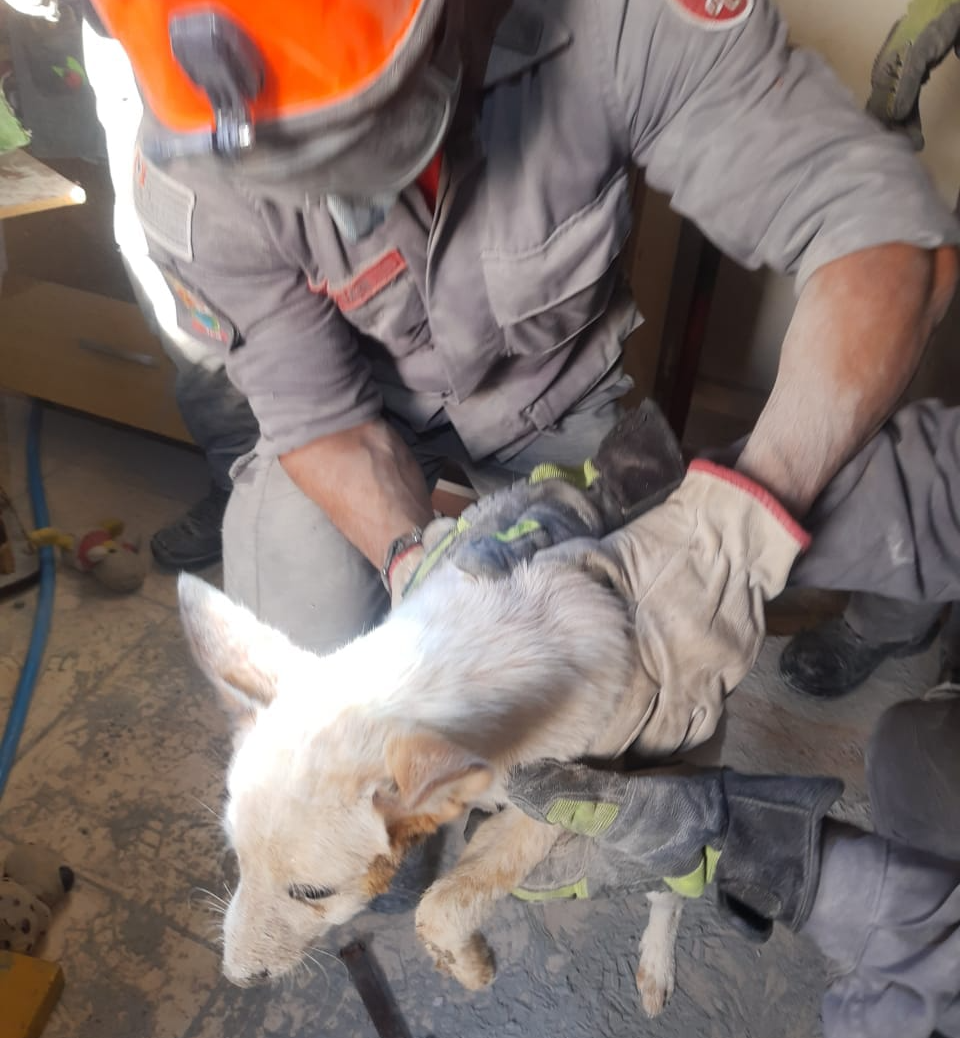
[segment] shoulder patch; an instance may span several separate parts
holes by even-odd
[[[669,0],[670,6],[686,20],[706,30],[725,30],[740,24],[748,18],[754,7],[755,0]]]
[[[174,296],[179,327],[184,331],[200,340],[211,340],[231,349],[237,343],[238,337],[237,329],[231,321],[208,304],[201,294],[186,285],[167,269],[161,267],[161,271]]]
[[[170,176],[145,157],[138,146],[134,158],[134,200],[136,210],[147,236],[178,259],[188,262],[193,260],[192,237],[192,223],[196,197],[193,191]]]

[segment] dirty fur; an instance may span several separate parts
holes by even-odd
[[[330,927],[346,922],[384,890],[408,846],[475,807],[491,810],[508,802],[504,786],[512,767],[544,758],[614,757],[624,751],[650,704],[649,685],[633,685],[635,638],[632,619],[620,597],[579,570],[523,564],[502,580],[476,579],[451,566],[442,567],[377,628],[324,657],[300,649],[209,585],[185,574],[179,584],[182,621],[192,652],[235,720],[235,752],[227,778],[226,833],[239,858],[240,880],[225,916],[223,973],[234,983],[244,985],[286,974]],[[507,894],[550,852],[558,833],[509,805],[480,827],[453,869],[428,888],[416,912],[416,930],[437,965],[472,990],[493,980],[493,956],[479,930],[495,902]],[[673,944],[644,947],[649,975],[663,978],[661,1005],[673,983]],[[643,997],[656,1005],[657,991]]]

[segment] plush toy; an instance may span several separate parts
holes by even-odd
[[[81,571],[91,573],[98,582],[114,592],[132,592],[142,587],[146,570],[145,558],[140,552],[139,538],[132,540],[121,540],[124,524],[118,520],[109,520],[78,538],[49,526],[30,533],[30,540],[36,546],[56,546],[62,549],[64,559]]]
[[[74,873],[53,850],[37,845],[16,845],[5,858],[0,879],[0,949],[31,955],[48,931],[53,910],[57,907],[74,884]]]

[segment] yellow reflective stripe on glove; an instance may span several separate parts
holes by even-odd
[[[563,466],[551,463],[543,463],[535,467],[528,478],[529,484],[536,484],[552,479],[560,479],[582,490],[589,488],[600,476],[599,470],[591,459],[587,459],[582,466]]]
[[[511,891],[512,896],[527,902],[543,902],[556,900],[589,899],[588,880],[584,878],[575,883],[549,890],[538,891],[521,888],[516,888]]]
[[[424,558],[408,583],[402,590],[401,597],[405,596],[419,585],[433,569],[455,540],[470,528],[470,524],[460,516],[450,530],[438,543],[425,553]]]
[[[706,888],[713,880],[721,852],[709,846],[704,849],[702,860],[699,865],[687,875],[680,877],[664,877],[664,881],[674,892],[683,897],[694,899],[702,896]]]
[[[535,520],[522,520],[506,530],[497,532],[493,534],[493,538],[503,543],[509,543],[521,537],[539,530],[542,528],[542,524]]]
[[[560,798],[552,803],[545,816],[547,823],[558,825],[569,831],[582,836],[595,837],[604,834],[614,822],[619,812],[619,805],[601,802],[586,802]]]

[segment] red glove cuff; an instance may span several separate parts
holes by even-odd
[[[800,546],[800,552],[806,551],[811,542],[811,535],[801,526],[769,491],[739,472],[716,464],[705,459],[695,459],[689,464],[688,472],[700,472],[728,483],[747,493],[761,504],[783,527],[786,531]]]

